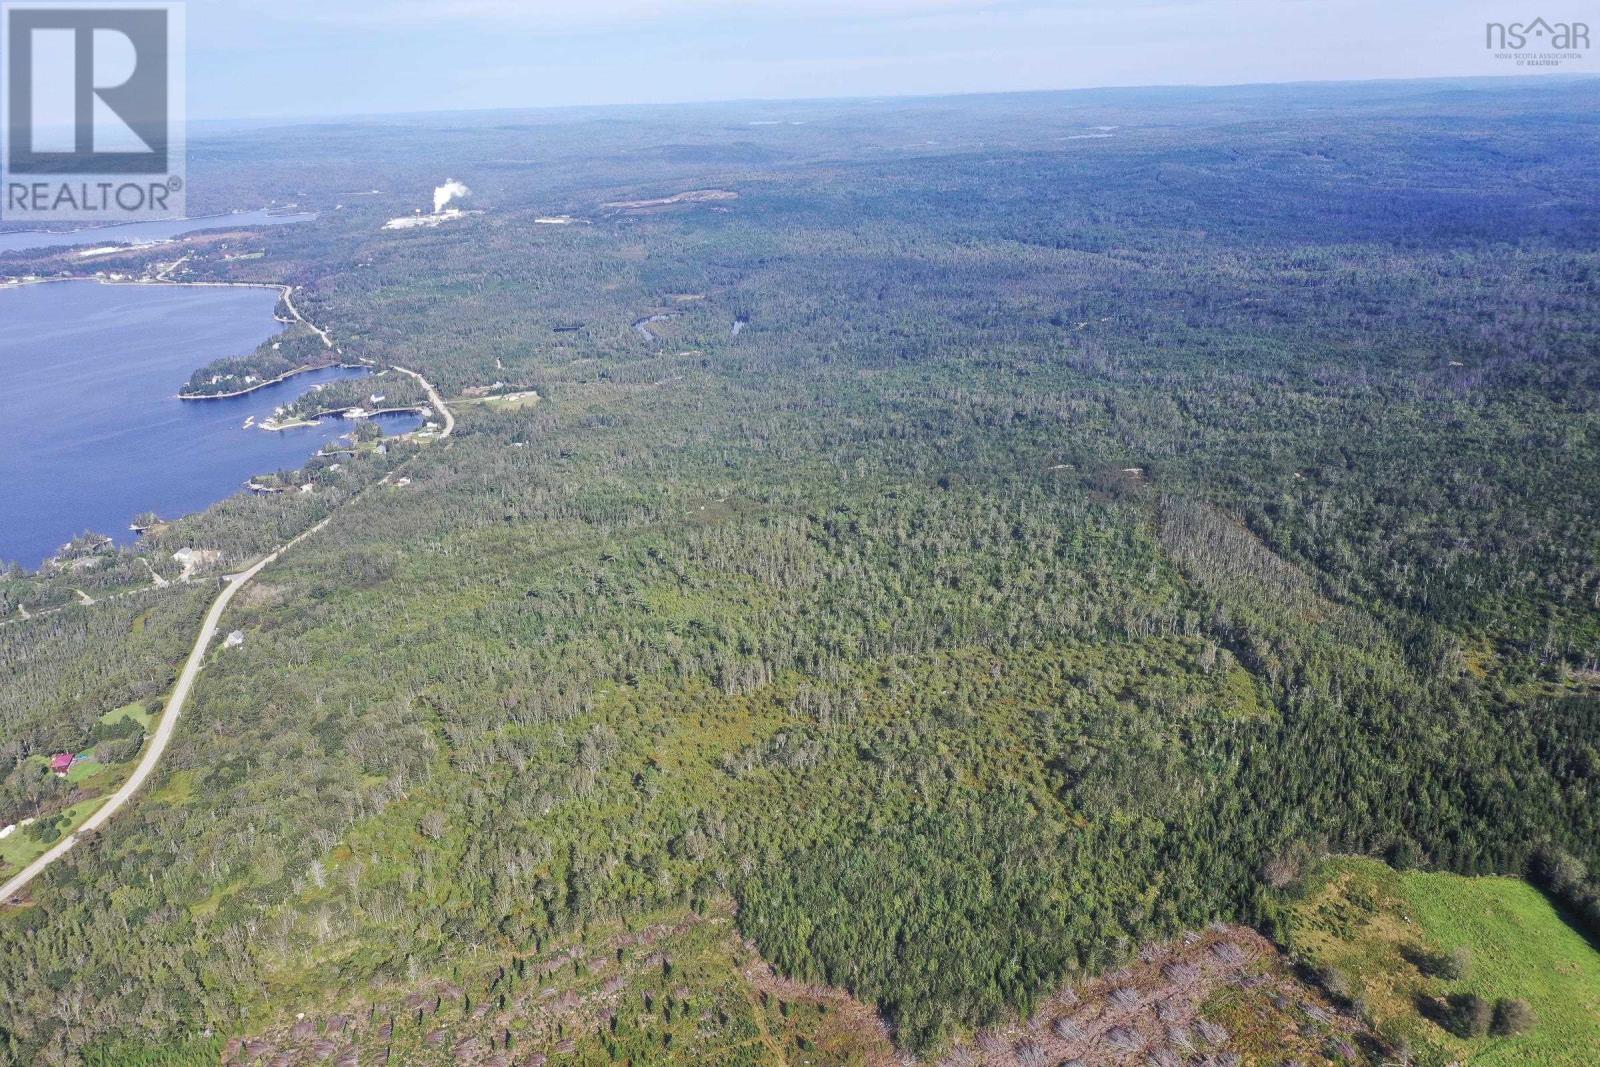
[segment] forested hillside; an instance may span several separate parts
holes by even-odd
[[[195,145],[190,196],[228,207],[294,202],[320,219],[251,236],[264,257],[239,261],[204,243],[176,278],[284,282],[348,357],[419,370],[455,402],[455,435],[309,468],[317,493],[233,498],[72,576],[0,575],[0,823],[56,813],[76,798],[35,756],[91,743],[106,711],[163,695],[192,639],[204,598],[177,582],[85,608],[72,599],[141,587],[184,544],[220,549],[219,574],[331,515],[330,525],[263,573],[227,617],[247,641],[209,662],[160,773],[133,807],[32,886],[29,905],[0,913],[0,1056],[16,1063],[128,1062],[291,1027],[298,1012],[366,1013],[442,982],[498,982],[553,945],[592,942],[626,963],[615,930],[722,915],[783,978],[844,989],[879,1010],[900,1050],[933,1056],[977,1029],[1029,1014],[1061,985],[1124,966],[1143,944],[1227,920],[1282,938],[1287,892],[1320,852],[1368,853],[1457,874],[1528,874],[1596,937],[1600,930],[1600,416],[1600,85],[1513,80],[517,114],[259,131]],[[514,1061],[577,1039],[591,1062],[697,1060],[673,1011],[699,1011],[697,1036],[754,1025],[723,991],[672,974],[667,952],[657,1000],[628,996],[598,1028],[560,1033],[506,995],[463,1062]],[[382,230],[450,176],[468,182],[474,214],[430,228]],[[0,273],[61,269],[64,257],[0,258]],[[736,195],[639,205],[705,189]]]

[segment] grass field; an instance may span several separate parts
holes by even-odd
[[[106,769],[104,765],[92,759],[81,758],[76,760],[66,776],[66,780],[73,785],[80,785]]]
[[[100,721],[108,726],[124,718],[132,718],[148,733],[155,717],[144,702],[135,702],[115,709],[102,715]]]
[[[26,865],[52,845],[54,841],[42,842],[19,827],[17,831],[0,842],[0,876],[8,875]],[[66,819],[62,833],[69,833],[91,815],[104,801],[105,797],[93,797],[63,810]]]
[[[1547,898],[1523,881],[1507,878],[1473,878],[1422,872],[1399,873],[1373,860],[1341,859],[1330,862],[1292,913],[1292,946],[1317,966],[1331,965],[1345,974],[1381,1029],[1406,1036],[1420,1065],[1450,1063],[1579,1067],[1600,1061],[1600,952],[1558,914]],[[1538,1021],[1529,1033],[1510,1037],[1458,1038],[1420,1012],[1421,1000],[1466,992],[1489,999],[1520,998],[1530,1002]],[[1428,975],[1415,961],[1427,954],[1444,954],[1464,948],[1471,958],[1465,974],[1455,981]]]

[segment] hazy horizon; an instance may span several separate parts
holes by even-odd
[[[953,100],[987,97],[1069,95],[1074,93],[1164,91],[1177,93],[1301,87],[1372,86],[1436,83],[1442,84],[1482,82],[1487,89],[1515,83],[1566,82],[1600,80],[1600,71],[1563,73],[1454,75],[1419,77],[1305,79],[1276,81],[1103,85],[1056,88],[978,90],[958,92],[918,92],[669,100],[643,100],[585,104],[505,104],[476,107],[449,107],[432,109],[284,114],[276,115],[190,117],[189,125],[218,128],[308,124],[434,116],[540,112],[602,112],[638,109],[714,107],[834,105]]]
[[[754,11],[727,0],[604,0],[523,4],[500,0],[357,0],[332,8],[302,0],[239,0],[188,6],[189,114],[196,121],[316,119],[458,111],[962,95],[1106,88],[1185,87],[1587,73],[1599,70],[1588,53],[1550,69],[1520,67],[1485,48],[1485,24],[1533,17],[1502,0],[1401,0],[1337,0],[1316,4],[1261,0],[915,0],[773,0]],[[1542,11],[1549,19],[1576,18],[1572,12]]]

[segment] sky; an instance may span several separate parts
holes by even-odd
[[[188,111],[191,119],[302,117],[487,108],[934,94],[1142,85],[1182,85],[1539,73],[1485,49],[1485,22],[1584,20],[1591,5],[1557,0],[1439,0],[522,0],[189,0],[188,9]],[[1563,73],[1600,71],[1592,51],[1558,68]]]

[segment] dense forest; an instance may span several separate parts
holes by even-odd
[[[0,914],[0,1060],[64,1064],[253,1030],[370,989],[425,982],[663,908],[735,909],[737,928],[786,977],[844,988],[880,1009],[900,1047],[920,1054],[1033,1007],[1062,981],[1119,967],[1144,943],[1225,919],[1279,932],[1282,872],[1331,849],[1458,873],[1525,873],[1600,937],[1600,930],[1600,205],[1600,86],[1512,80],[1194,91],[1133,90],[870,104],[733,105],[284,128],[207,141],[191,167],[192,202],[307,207],[318,221],[249,235],[262,258],[227,258],[228,236],[201,240],[179,279],[284,282],[347,359],[421,370],[455,404],[456,435],[306,467],[317,493],[237,497],[62,574],[0,573],[0,824],[53,816],[78,799],[39,755],[129,742],[104,713],[164,696],[194,635],[208,590],[176,580],[179,546],[214,548],[220,574],[331,516],[329,526],[265,571],[229,611],[246,644],[210,660],[172,748],[139,802],[33,885],[33,905]],[[384,231],[448,176],[469,182],[475,214],[431,228]],[[418,392],[392,375],[300,401],[301,414],[382,391],[410,405]],[[61,269],[49,256],[18,256],[1,273]],[[640,206],[691,189],[737,195]],[[538,391],[538,404],[495,404],[507,390]],[[265,350],[222,371],[271,370]],[[284,361],[315,340],[290,332]]]

